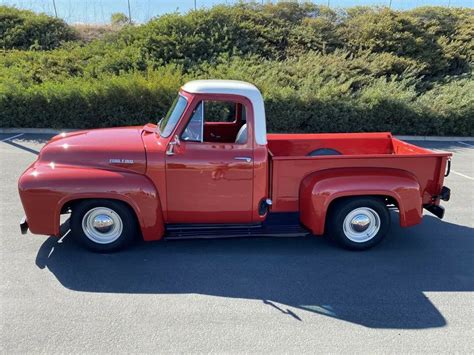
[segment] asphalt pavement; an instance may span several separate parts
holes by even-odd
[[[20,233],[19,222],[23,213],[17,190],[17,180],[50,136],[25,134],[0,134],[0,242],[0,293],[1,353],[45,352],[50,353],[124,353],[210,353],[315,353],[339,352],[350,353],[474,353],[474,144],[470,142],[413,142],[426,147],[453,152],[452,173],[444,182],[452,191],[451,201],[442,203],[446,208],[445,220],[440,220],[426,211],[422,224],[406,229],[398,227],[397,213],[393,213],[391,233],[378,247],[364,252],[352,252],[339,249],[323,238],[231,239],[141,243],[125,251],[103,255],[85,251],[66,235],[63,239]]]

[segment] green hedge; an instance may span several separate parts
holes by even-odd
[[[166,111],[180,86],[186,81],[196,78],[226,78],[252,81],[262,89],[265,100],[269,132],[335,132],[390,131],[397,134],[444,135],[474,136],[474,97],[474,82],[470,77],[462,78],[436,86],[422,95],[417,94],[415,82],[393,78],[366,79],[364,87],[356,91],[351,90],[352,79],[334,79],[329,75],[305,76],[305,71],[317,71],[316,66],[307,64],[316,62],[320,56],[315,54],[299,61],[255,63],[252,59],[245,60],[239,59],[193,73],[184,73],[181,68],[171,65],[143,73],[129,73],[118,76],[112,75],[86,80],[76,78],[58,83],[46,83],[25,88],[20,86],[10,86],[7,91],[0,92],[0,120],[3,127],[51,127],[55,128],[74,127],[86,128],[141,124],[158,121]],[[284,68],[297,71],[290,77]]]
[[[30,11],[13,8],[5,6],[0,6],[0,48],[7,49],[21,49],[48,50],[58,47],[63,42],[72,40],[76,38],[75,31],[62,20],[51,17],[44,14],[36,14]]]
[[[275,5],[241,4],[191,12],[185,15],[173,14],[160,17],[140,26],[126,26],[120,31],[90,43],[68,42],[53,50],[7,50],[0,58],[0,127],[32,127],[83,128],[138,124],[157,121],[165,112],[180,85],[189,80],[200,78],[238,79],[252,82],[260,88],[265,98],[269,131],[275,132],[322,132],[389,131],[400,134],[473,136],[474,131],[474,81],[471,74],[474,52],[474,11],[470,9],[422,8],[405,12],[379,8],[360,7],[335,11],[315,4],[279,3]]]

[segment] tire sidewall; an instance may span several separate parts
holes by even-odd
[[[375,198],[366,197],[362,198],[353,198],[337,202],[331,214],[330,233],[337,243],[348,249],[355,250],[364,250],[372,247],[381,242],[381,241],[388,232],[390,225],[390,214],[384,202],[381,198]],[[353,241],[346,236],[343,229],[344,219],[351,211],[363,207],[369,208],[375,211],[378,215],[380,219],[380,227],[376,235],[371,239],[367,241],[359,243]]]
[[[73,208],[71,218],[71,223],[70,225],[72,234],[76,240],[89,249],[98,252],[105,252],[117,250],[128,245],[133,241],[137,231],[137,225],[135,217],[128,206],[120,201],[106,200],[88,200],[80,203]],[[90,210],[98,207],[105,207],[111,209],[118,214],[122,221],[123,227],[121,235],[113,242],[106,244],[97,243],[88,238],[84,232],[82,225],[82,221],[86,213]]]

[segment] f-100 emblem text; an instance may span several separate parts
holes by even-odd
[[[109,159],[109,163],[114,164],[133,164],[134,162],[134,160],[128,159]]]

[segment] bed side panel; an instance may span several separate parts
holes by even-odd
[[[423,204],[431,203],[433,194],[439,193],[440,185],[439,173],[445,164],[440,164],[448,158],[435,155],[424,155],[414,156],[404,155],[400,156],[394,155],[380,156],[332,156],[289,158],[273,158],[272,195],[273,203],[272,212],[292,212],[299,211],[299,188],[302,181],[307,175],[315,172],[329,169],[348,168],[390,168],[402,170],[411,173],[419,183],[422,194],[421,195]]]

